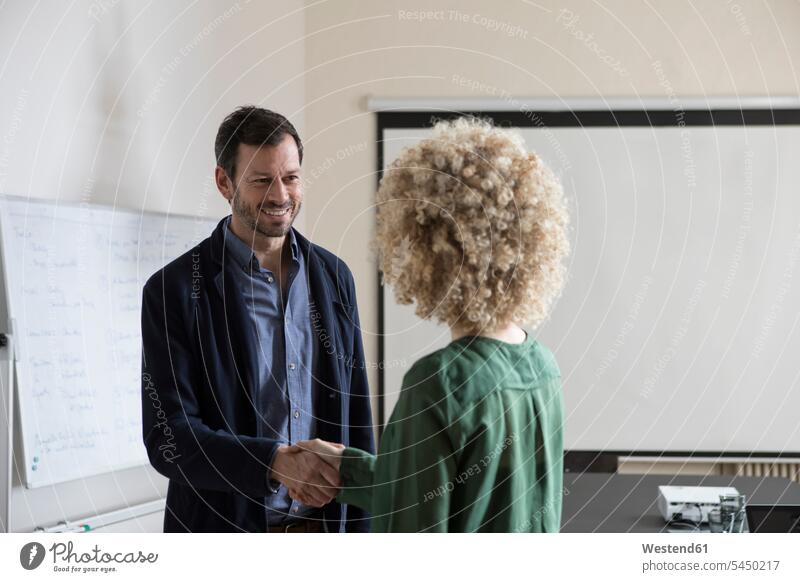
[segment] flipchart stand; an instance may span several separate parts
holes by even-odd
[[[14,370],[13,345],[10,334],[0,333],[0,532],[7,533],[11,531],[10,527],[12,483],[14,398]]]

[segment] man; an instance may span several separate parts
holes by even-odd
[[[302,142],[291,122],[279,114],[256,107],[240,107],[222,122],[216,138],[216,186],[232,207],[232,215],[220,221],[211,236],[152,276],[144,286],[142,316],[143,360],[143,437],[151,464],[169,479],[164,531],[235,532],[368,531],[368,516],[362,510],[332,502],[339,483],[338,473],[309,451],[298,450],[294,443],[315,437],[374,451],[368,390],[353,277],[342,260],[304,238],[292,226],[302,204]]]

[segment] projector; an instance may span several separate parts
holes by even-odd
[[[681,486],[659,486],[658,506],[662,515],[667,522],[679,519],[686,519],[696,522],[708,522],[708,512],[720,505],[720,495],[738,495],[737,489],[732,487]]]

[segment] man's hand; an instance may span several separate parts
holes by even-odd
[[[292,448],[299,451],[309,451],[315,454],[335,469],[338,477],[342,455],[345,448],[343,444],[333,443],[319,439],[312,439],[314,440],[301,441],[295,444]]]
[[[308,448],[296,445],[292,446],[279,446],[273,460],[270,477],[286,486],[292,498],[304,504],[315,507],[322,507],[334,499],[340,486],[338,471]],[[307,443],[315,441],[303,441]]]

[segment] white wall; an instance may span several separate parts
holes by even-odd
[[[306,14],[306,135],[308,151],[306,170],[325,167],[325,158],[345,151],[307,194],[307,227],[313,239],[339,253],[353,269],[357,282],[361,317],[368,360],[377,361],[377,280],[374,256],[366,243],[373,236],[375,179],[375,116],[365,109],[365,96],[418,97],[580,97],[639,96],[771,95],[800,93],[796,69],[800,52],[800,4],[787,0],[765,2],[744,0],[708,2],[670,1],[630,2],[622,0],[556,2],[552,0],[487,2],[476,0],[375,2],[343,1],[314,3]],[[420,20],[415,11],[440,11]]]
[[[0,96],[0,192],[77,201],[85,191],[93,202],[189,214],[224,214],[227,206],[208,180],[213,174],[213,140],[220,120],[237,105],[251,101],[284,112],[302,131],[304,90],[302,74],[304,59],[302,2],[296,1],[269,3],[237,1],[129,2],[114,0],[83,0],[72,3],[47,0],[39,3],[15,2],[3,4],[0,26],[0,81],[5,89]]]
[[[0,193],[122,206],[129,208],[219,217],[227,213],[227,205],[213,184],[213,141],[220,120],[237,105],[253,102],[283,112],[303,132],[304,19],[301,0],[275,2],[225,1],[139,2],[108,0],[65,2],[47,0],[37,3],[7,1],[0,8],[0,158]],[[35,490],[25,490],[16,481],[12,501],[12,530],[23,531],[143,502],[165,495],[166,480],[149,468],[139,468]],[[130,526],[135,531],[153,526],[153,517]]]

